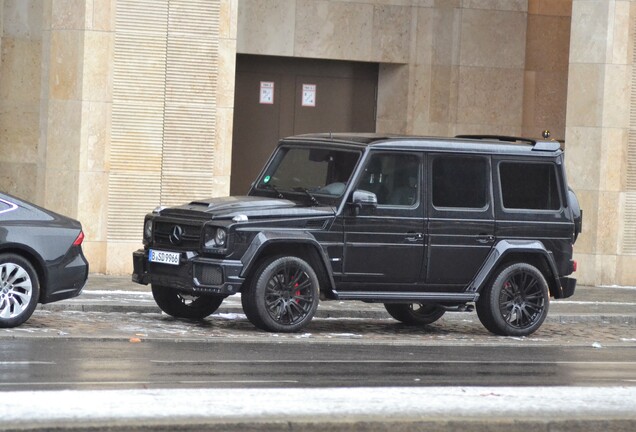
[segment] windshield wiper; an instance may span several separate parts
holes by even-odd
[[[309,197],[312,204],[316,206],[317,206],[321,205],[319,203],[313,194],[311,194],[307,188],[301,187],[296,187],[292,189],[295,191],[299,191],[304,193]]]
[[[282,199],[284,199],[284,195],[278,190],[274,184],[265,184],[264,183],[263,188],[272,190],[277,194],[277,198]]]

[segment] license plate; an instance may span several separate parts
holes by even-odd
[[[179,265],[180,253],[171,252],[155,250],[149,249],[149,262],[168,264],[173,265]]]

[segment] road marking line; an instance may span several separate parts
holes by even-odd
[[[55,365],[56,363],[57,362],[45,361],[0,361],[0,365]]]

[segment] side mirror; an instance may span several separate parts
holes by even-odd
[[[376,194],[365,190],[354,190],[352,198],[352,203],[356,216],[361,208],[366,207],[376,208],[378,203]]]

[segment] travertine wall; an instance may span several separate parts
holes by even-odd
[[[524,73],[528,0],[433,0],[394,2],[382,0],[357,1],[273,0],[241,0],[239,7],[238,53],[380,62],[377,132],[388,132],[442,135],[461,133],[485,133],[520,134],[522,125]]]
[[[543,130],[550,130],[552,138],[561,140],[565,139],[565,119],[567,100],[567,90],[572,0],[530,0],[528,4],[528,21],[524,83],[524,103],[522,132],[524,136],[539,136]]]
[[[558,139],[565,132],[568,173],[585,209],[584,231],[575,249],[581,267],[577,276],[582,283],[612,283],[636,285],[636,122],[636,96],[631,84],[634,77],[634,6],[630,0],[227,0],[219,0],[218,74],[214,120],[212,183],[214,194],[226,194],[230,170],[235,52],[243,53],[380,62],[377,131],[447,135],[462,133],[536,134],[548,127]],[[112,176],[113,108],[117,0],[0,0],[0,188],[82,220],[87,236],[85,248],[94,272],[125,273],[130,269],[130,251],[139,246],[140,237],[121,240],[108,238],[110,180]],[[563,96],[567,87],[567,116]]]

